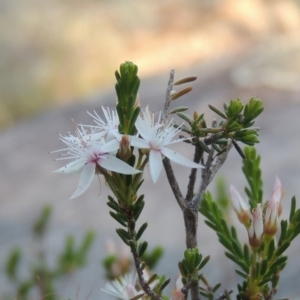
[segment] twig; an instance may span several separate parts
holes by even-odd
[[[198,216],[198,210],[190,209],[187,205],[187,200],[183,198],[182,194],[174,174],[172,167],[168,158],[164,158],[163,162],[164,166],[170,185],[178,204],[182,210],[185,224],[186,238],[186,248],[193,248],[197,247],[197,238]],[[171,70],[166,95],[165,103],[163,113],[163,119],[165,119],[167,115],[168,108],[170,103],[170,99],[174,77],[174,70]],[[199,286],[198,284],[192,287],[187,286],[184,292],[186,300],[190,288],[191,292],[191,300],[200,300]],[[192,194],[193,189],[194,191],[194,186],[196,179],[196,172],[192,170],[190,177],[189,189],[188,194]],[[199,160],[199,162],[201,158],[200,151],[195,150],[195,154],[194,159]],[[189,200],[192,196],[189,195]],[[200,158],[197,156],[200,155]]]
[[[226,291],[217,298],[215,299],[218,300],[226,300],[228,295],[229,295],[234,291],[232,290],[228,291]]]
[[[166,156],[163,160],[163,164],[165,169],[168,180],[174,195],[176,199],[178,204],[182,210],[183,212],[186,207],[185,202],[185,201],[180,190],[179,186],[173,171],[170,161]],[[175,71],[173,68],[170,72],[170,75],[167,88],[165,101],[163,113],[163,120],[165,120],[167,115],[168,109],[170,103],[170,99],[174,78]]]
[[[163,164],[165,169],[168,180],[174,195],[177,201],[177,202],[183,212],[185,210],[186,206],[184,197],[183,197],[181,192],[173,170],[169,159],[166,156],[163,160]]]
[[[186,196],[186,200],[187,202],[191,201],[194,193],[194,188],[196,180],[197,170],[198,169],[191,169],[191,172],[189,178],[189,182]],[[203,151],[201,147],[198,144],[195,146],[194,159],[193,161],[198,164],[203,156]]]
[[[137,272],[140,284],[144,292],[152,298],[150,299],[158,300],[162,300],[162,297],[161,297],[154,292],[150,287],[149,285],[145,280],[143,275],[143,271],[141,267],[141,262],[138,252],[137,254],[136,246],[134,247],[130,246],[131,250],[133,256],[135,268]],[[132,240],[135,241],[135,245],[136,243],[136,234],[134,230],[132,230],[128,225],[127,230]]]
[[[188,281],[183,287],[181,290],[181,292],[182,292],[184,296],[184,300],[187,300],[188,298],[189,291],[190,287],[190,283]]]
[[[202,182],[200,186],[199,191],[194,198],[191,204],[191,207],[198,209],[203,198],[203,196],[208,186],[218,171],[225,161],[232,146],[232,143],[229,142],[227,146],[227,147],[226,151],[221,154],[217,157],[215,164],[212,164],[212,163],[214,159],[213,155],[214,153],[213,147],[211,150],[207,159],[206,166],[202,173]]]
[[[163,298],[158,295],[153,291],[145,280],[143,276],[143,272],[140,265],[140,259],[136,250],[132,249],[131,250],[131,251],[133,255],[135,267],[136,268],[140,284],[144,292],[152,298],[150,299],[159,300],[163,300]]]
[[[170,72],[170,75],[167,88],[165,101],[163,113],[163,121],[166,118],[168,109],[170,102],[171,93],[174,80],[174,77],[175,71],[173,68]]]

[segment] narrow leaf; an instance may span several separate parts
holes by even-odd
[[[174,113],[182,112],[188,110],[188,107],[186,107],[182,106],[184,107],[179,107],[175,108],[168,113],[171,114],[176,114]]]
[[[147,221],[146,223],[143,224],[138,231],[136,235],[136,240],[139,240],[142,235],[147,227],[148,225]]]
[[[170,278],[166,279],[168,280],[165,280],[159,288],[158,292],[162,292],[165,287],[170,283]]]
[[[296,199],[294,195],[291,200],[291,207],[290,211],[289,220],[291,222],[295,212],[296,208]]]
[[[221,112],[220,110],[215,107],[211,105],[208,105],[210,109],[220,116],[225,119],[227,119],[226,115]]]
[[[174,85],[178,85],[186,83],[195,81],[197,78],[196,76],[189,76],[191,77],[187,77],[179,80],[172,84]]]
[[[192,87],[189,87],[185,88],[177,92],[170,97],[171,100],[175,100],[184,95],[188,93],[192,90]]]

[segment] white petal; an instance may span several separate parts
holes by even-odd
[[[162,156],[160,152],[155,150],[151,150],[149,156],[149,162],[150,174],[154,183],[156,183],[161,172],[163,164],[162,163]]]
[[[142,119],[140,116],[136,119],[135,126],[141,136],[146,140],[152,139],[151,138],[151,133],[153,129],[151,128],[151,124],[148,124],[147,120]]]
[[[188,159],[182,155],[176,152],[165,147],[164,146],[161,150],[162,154],[163,154],[171,160],[177,163],[186,167],[193,168],[203,168],[205,167],[192,161]]]
[[[117,151],[115,150],[119,149],[119,144],[117,140],[114,139],[110,141],[100,146],[102,147],[100,148],[103,153]]]
[[[79,196],[85,192],[87,190],[91,183],[95,173],[95,163],[87,163],[84,168],[82,172],[80,177],[79,182],[77,189],[70,199],[73,199]]]
[[[83,167],[84,167],[85,160],[81,159],[78,159],[52,172],[57,173],[61,173],[68,174],[81,172]]]
[[[149,143],[150,142],[148,142],[143,139],[133,136],[131,136],[130,139],[130,144],[131,146],[136,147],[140,149],[148,149],[150,148]]]
[[[111,155],[104,155],[106,156],[101,158],[97,161],[100,166],[108,170],[123,174],[136,174],[142,172],[132,167],[121,160]]]

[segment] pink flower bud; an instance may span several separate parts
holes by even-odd
[[[283,194],[283,190],[281,182],[278,177],[277,175],[276,177],[273,192],[271,196],[271,198],[275,198],[274,200],[277,204],[278,217],[279,216],[280,216],[282,212],[282,203]]]
[[[230,186],[231,202],[233,207],[237,215],[240,222],[246,226],[246,228],[249,228],[251,222],[251,218],[250,207],[244,200],[240,195],[236,189],[233,185]]]
[[[252,248],[259,248],[261,244],[262,240],[262,236],[264,229],[263,222],[263,218],[261,205],[262,204],[258,203],[256,208],[252,210],[252,221],[250,227],[248,231],[249,239],[249,243]]]
[[[132,153],[130,145],[130,140],[129,136],[125,135],[124,134],[121,138],[120,145],[119,154],[121,159],[125,161],[126,161],[131,157]]]
[[[282,211],[282,207],[281,203],[283,191],[281,183],[278,177],[276,177],[273,192],[270,198],[266,203],[265,208],[264,232],[266,235],[271,236],[271,237],[275,235],[278,229],[279,225],[279,217]]]

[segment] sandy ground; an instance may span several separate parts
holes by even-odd
[[[89,227],[97,231],[97,238],[90,255],[88,267],[76,274],[69,280],[63,280],[59,285],[59,295],[73,299],[85,299],[91,291],[89,299],[110,299],[98,289],[104,285],[101,260],[105,255],[105,243],[109,238],[119,242],[115,233],[116,223],[109,217],[106,202],[108,190],[102,182],[100,189],[96,178],[85,195],[72,201],[67,200],[77,186],[78,176],[66,176],[50,173],[61,165],[47,152],[61,148],[56,132],[62,133],[73,128],[71,119],[84,123],[90,121],[84,110],[99,109],[101,104],[114,104],[115,96],[111,89],[91,97],[87,102],[48,111],[16,126],[0,132],[0,188],[1,192],[0,229],[0,267],[2,268],[9,250],[16,245],[21,245],[26,253],[26,262],[30,261],[33,256],[30,234],[30,226],[43,205],[50,202],[55,209],[48,237],[45,244],[51,254],[50,261],[61,248],[65,234],[72,233],[80,238]],[[193,68],[176,70],[176,75],[178,79],[186,75],[197,75],[198,79],[194,85],[194,90],[185,98],[180,101],[179,105],[190,105],[191,109],[207,113],[207,122],[213,120],[214,116],[207,107],[208,103],[218,106],[239,96],[244,102],[255,96],[264,99],[265,111],[256,123],[260,128],[261,142],[257,148],[262,157],[263,178],[265,183],[265,198],[269,197],[276,175],[279,175],[286,190],[283,215],[287,216],[291,197],[300,194],[299,176],[300,172],[299,151],[300,109],[299,92],[291,88],[279,89],[261,82],[247,85],[236,81],[236,72],[249,63],[252,53],[244,54],[235,53],[230,56],[222,57],[204,64],[195,64]],[[163,173],[154,187],[147,173],[143,191],[147,193],[146,206],[140,222],[146,221],[150,224],[144,236],[152,246],[160,244],[167,248],[158,272],[166,274],[174,280],[177,274],[177,263],[181,258],[184,247],[183,222],[180,210],[177,206]],[[235,288],[235,277],[233,264],[226,262],[222,247],[218,246],[217,238],[205,225],[199,225],[199,246],[204,255],[211,254],[212,258],[205,272],[212,284],[222,280],[223,288]],[[298,254],[300,243],[298,239],[288,251],[290,258],[286,271],[282,273],[282,280],[277,298],[297,299],[300,291],[298,275],[300,271]],[[143,105],[149,104],[154,111],[162,107],[168,76],[167,72],[162,75],[151,78],[143,78],[139,95]],[[219,174],[225,177],[227,182],[233,184],[242,192],[245,181],[241,173],[241,160],[238,154],[232,150],[225,165],[221,169]],[[179,166],[173,166],[180,179],[181,188],[185,191],[187,180],[188,170]],[[3,291],[10,290],[2,274],[0,288],[7,286]],[[185,152],[185,145],[181,145],[178,152]],[[255,77],[255,70],[247,73]],[[242,229],[241,234],[246,234]]]

